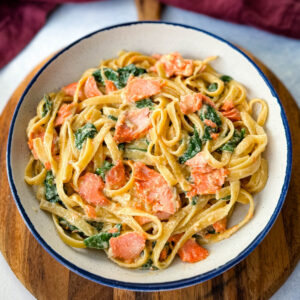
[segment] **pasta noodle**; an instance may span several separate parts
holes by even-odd
[[[26,130],[31,156],[25,170],[25,180],[27,184],[37,186],[37,197],[40,202],[40,208],[52,214],[54,225],[63,242],[72,247],[103,249],[111,260],[121,266],[127,268],[160,269],[167,268],[178,254],[182,261],[192,263],[204,259],[209,255],[204,245],[228,238],[252,218],[254,211],[253,194],[261,191],[267,182],[268,174],[268,162],[262,156],[267,144],[267,135],[263,128],[267,119],[268,109],[266,102],[257,98],[248,101],[245,88],[231,77],[217,73],[209,64],[217,57],[210,57],[203,60],[187,60],[176,52],[170,54],[149,56],[135,52],[121,51],[117,58],[102,61],[98,68],[87,70],[77,82],[69,84],[58,91],[45,95],[38,105],[36,116],[31,119]],[[248,206],[248,213],[236,224],[232,226],[231,217],[237,204]]]

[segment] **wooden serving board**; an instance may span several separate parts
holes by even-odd
[[[6,260],[17,277],[31,293],[39,299],[61,300],[66,299],[123,299],[127,300],[140,299],[162,299],[169,300],[190,299],[231,299],[268,299],[286,280],[299,260],[300,254],[300,233],[299,229],[300,213],[300,197],[299,192],[300,170],[300,144],[299,140],[300,118],[299,110],[291,95],[275,75],[265,66],[250,54],[271,81],[278,93],[287,114],[292,135],[294,156],[291,182],[285,203],[281,212],[270,232],[260,245],[243,261],[223,274],[208,281],[191,287],[173,291],[161,292],[134,292],[106,287],[83,278],[70,271],[55,260],[42,248],[26,227],[18,211],[11,194],[6,175],[6,165],[5,158],[7,137],[10,123],[14,109],[24,89],[37,71],[45,61],[38,65],[24,80],[18,87],[13,94],[0,117],[0,140],[2,145],[0,149],[0,168],[1,172],[0,191],[1,198],[0,205],[0,249]]]

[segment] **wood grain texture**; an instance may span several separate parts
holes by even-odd
[[[147,21],[145,20],[151,21],[155,21],[160,20],[161,9],[161,5],[163,5],[158,1],[160,0],[135,0],[136,7],[138,15],[138,20],[141,21]]]
[[[299,109],[290,94],[281,82],[259,61],[250,55],[256,62],[271,81],[277,91],[286,111],[290,126],[293,143],[293,165],[291,182],[285,203],[281,212],[270,232],[263,241],[245,260],[221,275],[201,284],[191,287],[173,291],[152,293],[135,292],[109,288],[87,280],[66,269],[48,254],[38,243],[26,227],[18,211],[11,195],[6,175],[5,155],[7,147],[1,146],[0,151],[0,168],[1,172],[0,191],[1,198],[0,205],[0,250],[13,271],[19,279],[30,292],[39,299],[49,299],[54,300],[75,299],[150,300],[205,299],[209,300],[226,299],[230,300],[235,299],[251,300],[260,299],[268,299],[284,282],[290,274],[299,260],[300,256],[300,233],[299,229],[300,211],[300,198],[298,184],[300,180],[300,144],[299,139],[300,117]],[[15,107],[22,93],[29,82],[41,65],[39,65],[28,75],[12,95],[0,118],[0,138],[2,145],[6,144],[10,121]]]

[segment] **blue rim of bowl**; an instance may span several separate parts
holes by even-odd
[[[37,73],[28,85],[21,97],[16,107],[10,127],[8,139],[6,158],[7,160],[7,171],[10,187],[18,209],[26,224],[30,231],[46,251],[62,264],[73,272],[94,282],[112,287],[137,291],[157,291],[177,289],[194,285],[208,280],[221,274],[238,263],[250,254],[258,245],[263,239],[269,231],[274,223],[280,211],[285,199],[291,175],[292,157],[292,145],[290,132],[286,116],[283,107],[275,90],[267,78],[254,61],[238,48],[226,40],[216,35],[201,29],[191,26],[172,22],[150,21],[143,21],[141,22],[133,22],[123,23],[103,28],[86,35],[72,43],[52,57]],[[96,275],[76,266],[67,260],[51,248],[43,238],[39,234],[31,222],[22,205],[13,180],[10,156],[12,139],[16,118],[22,103],[26,95],[34,83],[40,75],[47,67],[54,60],[63,53],[81,41],[90,37],[100,32],[111,30],[116,28],[142,24],[160,24],[190,29],[206,34],[228,45],[234,50],[242,55],[252,64],[263,79],[268,87],[271,93],[276,99],[280,107],[285,133],[287,145],[287,163],[284,182],[277,205],[269,221],[265,227],[255,239],[240,253],[233,259],[221,266],[208,272],[185,279],[169,282],[153,283],[149,284],[145,283],[133,283],[109,279]]]

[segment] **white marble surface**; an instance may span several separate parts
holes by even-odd
[[[102,2],[75,4],[68,4],[61,6],[52,14],[43,28],[22,52],[4,68],[0,70],[0,112],[3,109],[11,94],[29,71],[44,58],[78,38],[99,28],[123,22],[135,21],[137,17],[133,0],[114,0]],[[165,7],[162,20],[183,23],[201,28],[219,35],[249,50],[267,65],[282,81],[290,91],[300,107],[300,86],[299,82],[300,58],[300,41],[268,33],[251,27],[224,22],[201,15],[172,7]],[[30,300],[34,298],[17,279],[0,253],[0,299]],[[300,299],[300,263],[295,270],[281,288],[273,295],[272,300],[289,300]]]

